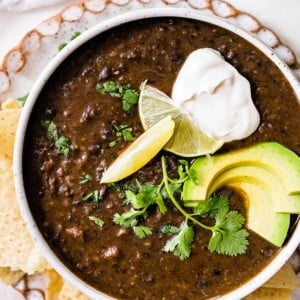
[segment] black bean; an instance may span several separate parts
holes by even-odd
[[[57,111],[58,110],[54,107],[47,107],[45,113],[45,117],[48,118],[52,118],[56,115]]]
[[[176,64],[180,64],[182,62],[183,58],[181,54],[177,54],[173,53],[174,54],[171,54],[168,56],[169,60],[176,63]]]
[[[89,146],[88,149],[89,153],[93,155],[98,155],[100,152],[100,146],[97,144],[93,144]]]

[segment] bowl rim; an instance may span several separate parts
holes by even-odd
[[[13,159],[14,181],[17,199],[19,206],[27,227],[30,233],[41,252],[49,262],[54,269],[66,280],[74,285],[84,293],[94,299],[115,299],[110,296],[94,288],[70,270],[50,247],[40,231],[34,219],[26,197],[23,178],[23,147],[28,123],[31,113],[41,91],[48,80],[65,59],[81,46],[98,35],[117,26],[133,21],[149,18],[166,17],[175,17],[191,19],[209,23],[226,29],[238,35],[248,41],[266,55],[281,71],[292,87],[300,103],[300,83],[286,64],[267,46],[261,42],[258,38],[233,24],[228,21],[213,15],[207,15],[195,10],[188,8],[163,8],[150,8],[124,13],[101,22],[87,30],[70,43],[52,59],[39,76],[31,90],[26,103],[22,110],[16,133]],[[240,299],[251,293],[262,285],[276,273],[286,262],[293,254],[300,242],[300,223],[298,222],[291,237],[287,243],[267,266],[259,273],[236,289],[229,292],[223,295],[217,296],[212,299],[221,299],[225,300]]]

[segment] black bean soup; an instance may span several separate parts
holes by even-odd
[[[36,105],[27,130],[24,157],[24,172],[26,191],[33,213],[40,229],[52,248],[68,267],[89,284],[107,294],[120,299],[205,299],[226,293],[247,281],[273,259],[278,249],[250,231],[248,248],[246,254],[233,257],[208,252],[207,246],[211,233],[200,228],[195,228],[195,236],[190,257],[182,262],[172,254],[161,251],[169,237],[160,232],[160,227],[164,224],[180,225],[184,218],[167,200],[168,213],[163,214],[155,207],[141,224],[152,228],[153,233],[142,239],[138,238],[130,228],[121,227],[113,222],[113,214],[128,211],[129,206],[125,204],[122,193],[112,185],[100,184],[102,173],[130,142],[120,139],[112,146],[115,139],[114,124],[125,124],[131,126],[133,139],[143,132],[136,106],[125,112],[120,100],[107,94],[97,93],[95,87],[98,82],[112,81],[122,84],[130,84],[133,89],[138,89],[142,81],[147,79],[148,83],[170,95],[173,83],[179,70],[189,53],[198,48],[209,47],[217,50],[250,81],[253,99],[261,117],[261,123],[257,131],[247,139],[225,145],[220,151],[227,151],[262,141],[277,141],[300,154],[300,109],[293,91],[277,67],[255,47],[236,35],[218,27],[192,20],[173,18],[158,18],[130,23],[105,32],[83,46],[64,62],[50,79],[43,90]],[[160,154],[132,177],[143,183],[159,184],[162,177]],[[55,123],[59,134],[69,138],[70,152],[68,157],[57,152],[54,140],[47,137],[43,124],[44,120],[50,120]],[[229,196],[231,207],[246,215],[246,209],[242,197],[233,191],[224,188],[221,192]],[[176,174],[179,157],[164,152],[170,172]],[[92,191],[97,191],[101,203],[82,200]],[[104,225],[100,227],[88,218],[92,215],[104,220]],[[82,183],[83,176],[88,174],[89,178]]]

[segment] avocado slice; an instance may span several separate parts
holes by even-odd
[[[276,246],[281,247],[283,244],[287,235],[290,223],[290,214],[284,213],[277,213],[274,209],[274,199],[271,191],[264,187],[260,185],[255,183],[241,182],[237,181],[238,182],[231,182],[229,186],[237,190],[243,195],[247,202],[248,209],[247,210],[247,227],[268,241]]]
[[[232,184],[232,182],[250,183],[259,185],[269,190],[273,200],[274,211],[279,212],[298,214],[300,213],[300,194],[288,195],[284,189],[282,182],[278,178],[278,177],[268,170],[257,166],[249,166],[239,166],[228,170],[219,175],[214,181],[210,183],[209,187],[206,189],[207,193],[206,198],[207,198],[215,191],[223,186]],[[192,193],[189,195],[186,191],[186,199],[183,199],[189,201],[184,205],[188,206],[192,205],[190,200],[195,200],[199,199],[193,190],[188,190]],[[203,187],[198,187],[197,190],[198,191]]]
[[[197,180],[197,184],[195,184],[193,180],[187,180],[184,185],[183,190],[183,199],[198,199],[202,200],[207,198],[209,185],[219,176],[227,170],[240,166],[256,166],[267,170],[277,176],[279,180],[284,186],[285,192],[291,195],[300,193],[300,159],[295,153],[283,146],[275,142],[263,142],[250,147],[233,151],[223,154],[197,158],[192,165],[190,170],[195,176]]]

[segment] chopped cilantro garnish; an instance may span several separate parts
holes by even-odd
[[[23,106],[24,106],[28,97],[29,93],[27,93],[27,94],[21,97],[18,97],[17,99],[22,105]]]
[[[103,227],[104,223],[105,222],[101,219],[95,216],[89,216],[87,217],[97,225],[100,227]]]
[[[79,183],[82,184],[84,184],[92,180],[92,176],[88,174],[86,174],[82,176],[81,175]]]
[[[100,205],[99,204],[103,198],[100,194],[99,190],[95,190],[95,191],[89,193],[82,198],[83,201],[93,201],[96,205]]]
[[[162,156],[162,181],[158,186],[150,183],[142,184],[136,180],[135,181],[123,182],[118,183],[118,190],[124,192],[125,202],[126,205],[131,205],[131,209],[121,214],[115,213],[113,220],[116,224],[132,229],[138,238],[143,238],[148,235],[152,234],[152,229],[139,223],[143,222],[147,223],[148,214],[151,206],[157,206],[162,214],[166,213],[165,199],[169,199],[177,209],[185,218],[180,227],[174,226],[170,224],[162,226],[159,231],[165,234],[173,235],[165,244],[163,251],[170,252],[177,256],[180,260],[184,260],[190,256],[195,233],[193,227],[198,226],[203,229],[211,231],[211,236],[208,245],[208,251],[231,256],[235,256],[246,252],[248,244],[248,233],[243,227],[245,219],[238,211],[230,210],[229,197],[215,193],[208,199],[204,201],[199,201],[199,205],[189,212],[188,212],[180,205],[175,196],[180,196],[184,182],[188,179],[195,180],[190,170],[188,161],[180,160],[177,172],[179,178],[170,178],[167,169],[166,158]],[[214,225],[207,225],[201,221],[204,217],[212,219]]]
[[[70,39],[70,41],[71,41],[78,37],[81,33],[79,32],[74,32]],[[66,43],[63,43],[58,46],[58,50],[60,51],[67,46],[68,42],[64,42]]]
[[[57,151],[67,157],[69,156],[70,150],[69,140],[68,138],[63,136],[59,136],[58,133],[56,124],[52,121],[48,120],[44,120],[43,122],[42,120],[42,125],[46,130],[47,138],[50,140],[54,141]]]
[[[72,35],[70,40],[72,41],[73,40],[78,37],[78,36],[82,33],[77,31],[72,34],[74,35]]]
[[[55,145],[58,151],[64,155],[66,157],[68,157],[70,152],[69,139],[63,136],[61,136],[55,141]]]
[[[123,108],[125,111],[129,111],[133,106],[137,104],[139,96],[139,92],[131,88],[129,84],[125,85],[121,85],[112,81],[107,81],[109,82],[101,83],[103,84],[99,83],[96,85],[96,91],[99,93],[104,94],[108,94],[114,97],[120,98],[122,101]]]
[[[137,237],[139,237],[141,239],[146,237],[147,236],[152,234],[152,232],[151,228],[144,226],[133,226],[133,230]]]
[[[133,129],[128,125],[118,125],[114,124],[113,126],[113,130],[115,134],[116,138],[117,139],[115,139],[109,143],[109,147],[114,147],[117,143],[120,140],[127,141],[125,142],[131,141],[133,140],[132,131]]]
[[[67,43],[63,43],[58,46],[58,50],[60,51],[67,46]]]

